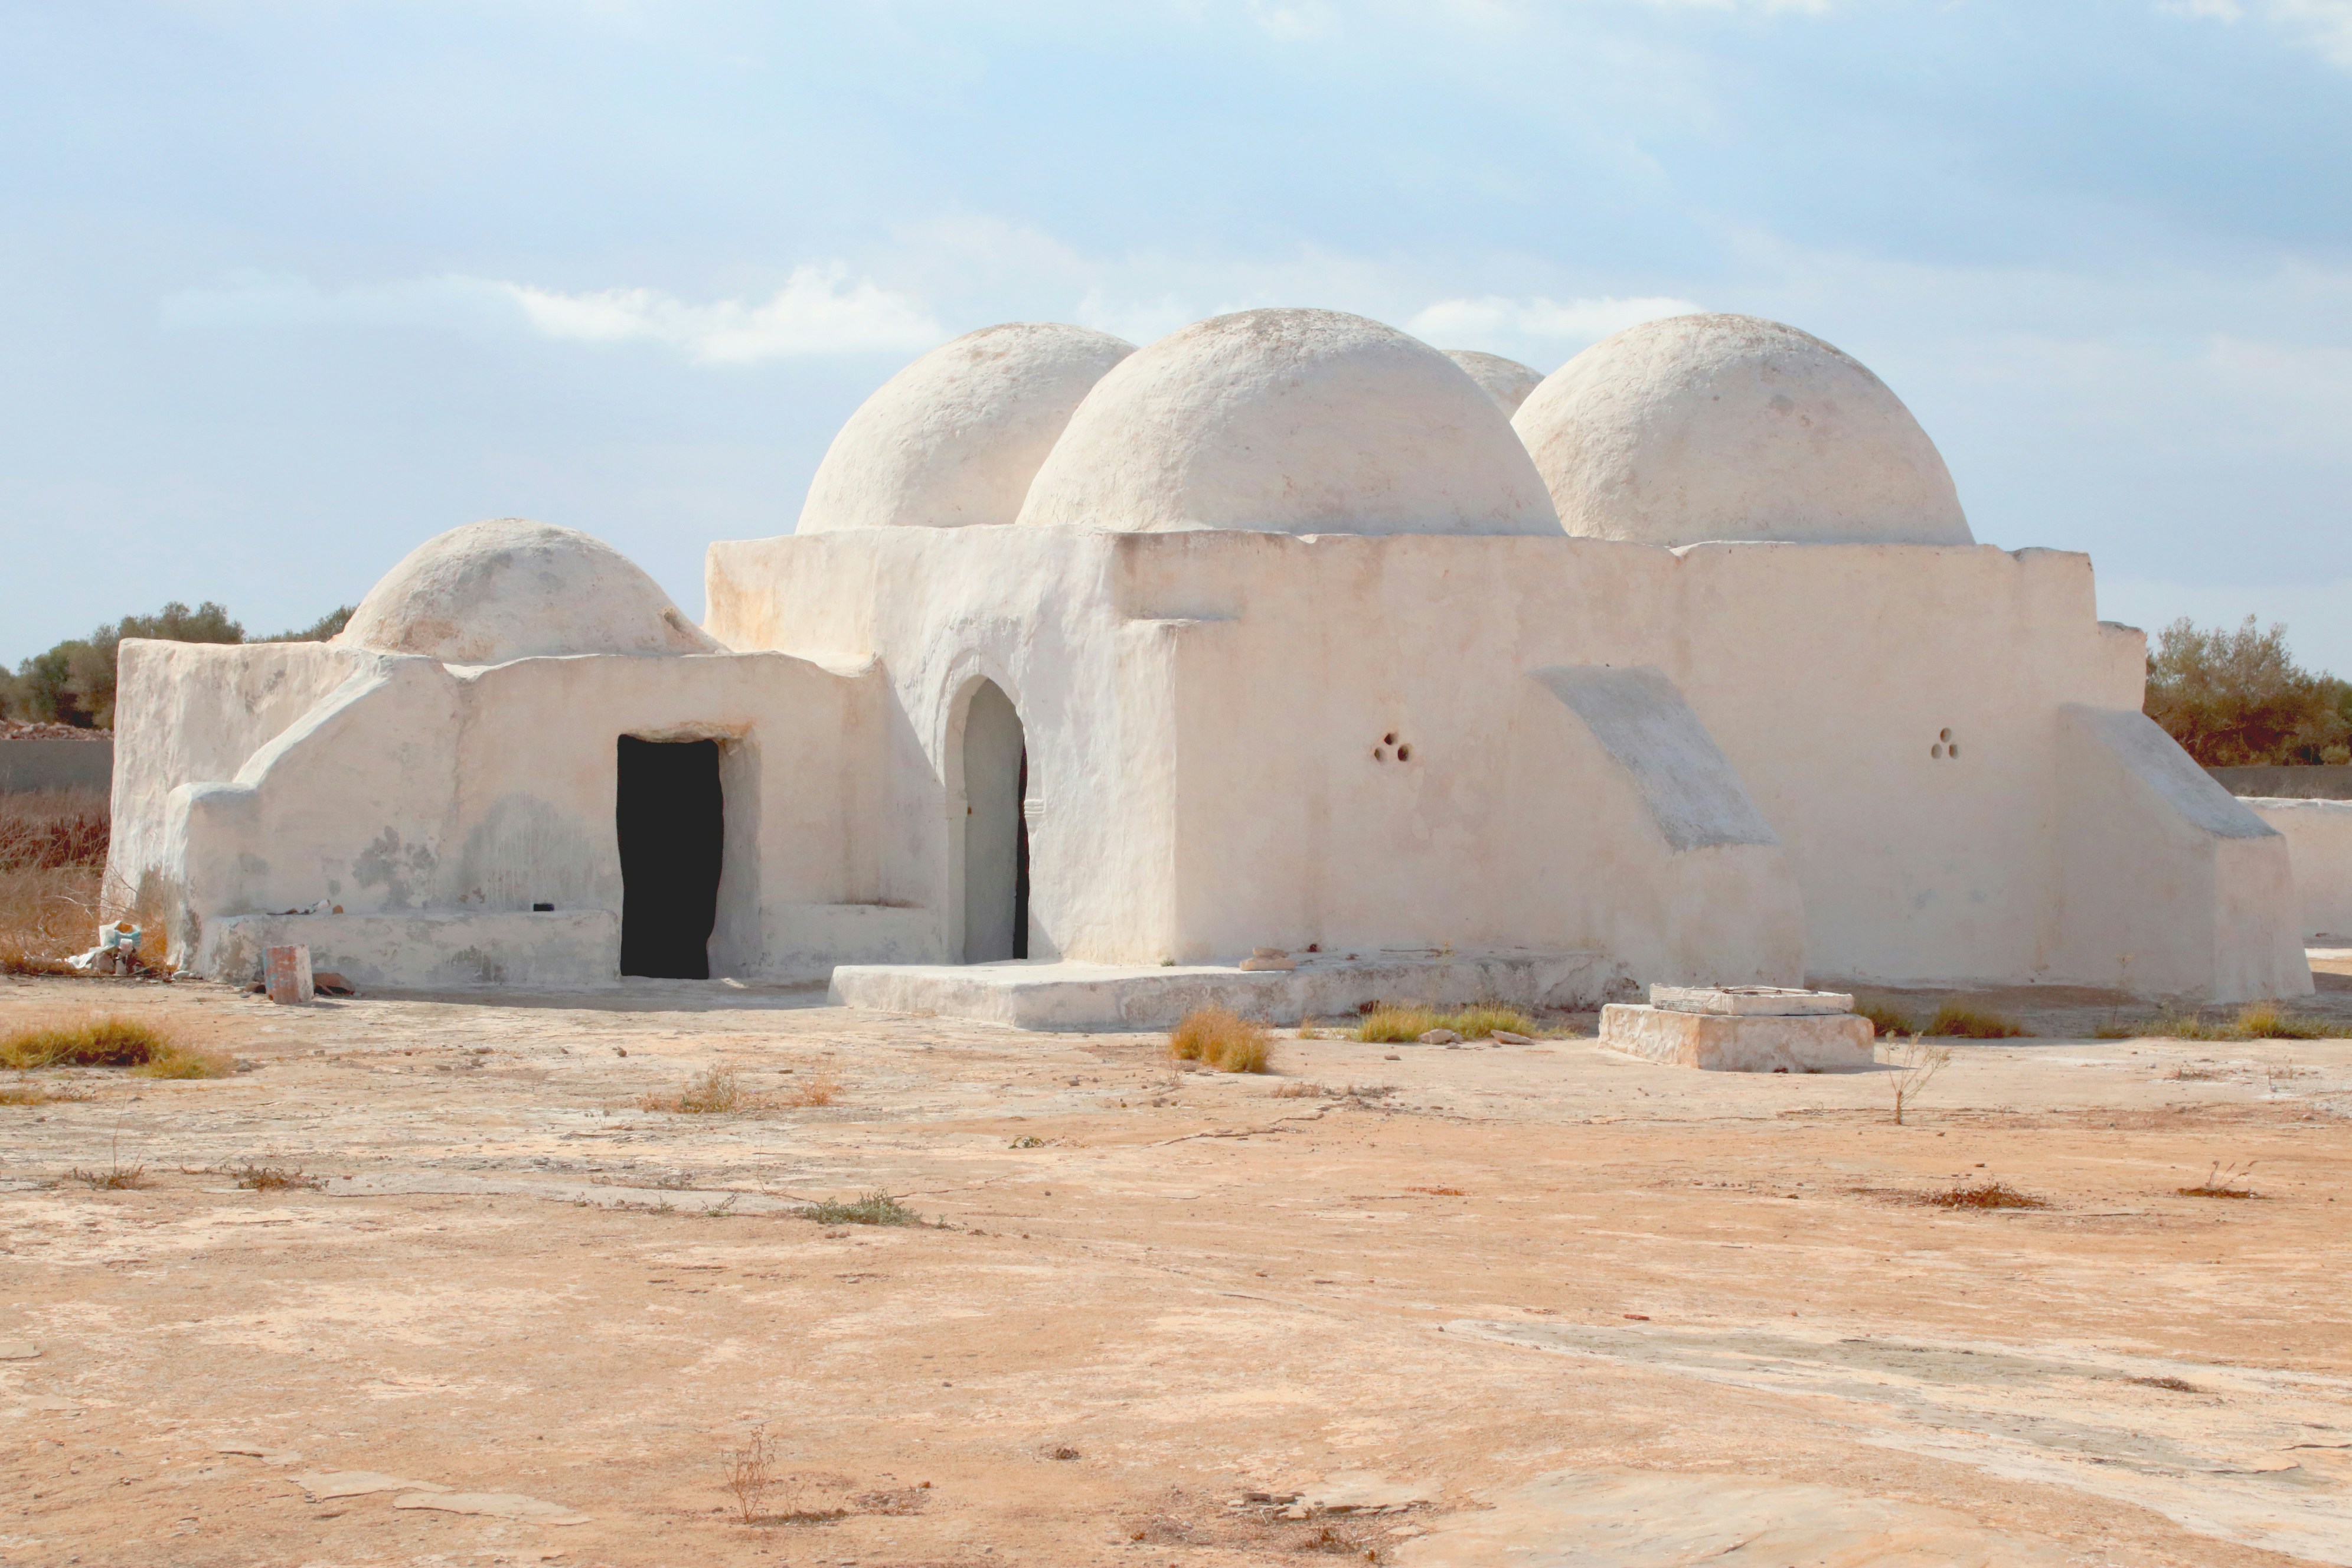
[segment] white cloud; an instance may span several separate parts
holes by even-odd
[[[219,328],[334,324],[491,329],[517,324],[544,338],[588,343],[645,342],[665,347],[703,364],[740,364],[801,356],[928,349],[949,334],[918,301],[864,279],[854,281],[837,266],[800,268],[765,301],[725,300],[697,304],[652,288],[632,288],[571,293],[515,282],[456,275],[327,290],[300,277],[247,274],[221,288],[179,291],[164,300],[162,315],[167,326]]]
[[[1646,321],[1702,311],[1702,305],[1673,297],[1597,298],[1576,299],[1562,302],[1541,297],[1523,299],[1487,296],[1444,300],[1423,309],[1406,324],[1411,332],[1441,346],[1461,347],[1501,338],[1590,342]]]
[[[2263,21],[2285,31],[2336,65],[2352,70],[2352,0],[2158,0],[2158,9],[2168,14],[2234,24],[2243,20],[2250,11]]]

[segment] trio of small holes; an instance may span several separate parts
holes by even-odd
[[[1943,759],[1957,759],[1959,753],[1958,744],[1953,739],[1953,731],[1946,727],[1940,731],[1937,742],[1931,746],[1931,758]]]
[[[1411,742],[1400,742],[1396,731],[1386,732],[1371,752],[1375,761],[1386,762],[1392,759],[1401,762],[1409,762],[1413,754]]]

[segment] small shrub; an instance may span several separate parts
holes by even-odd
[[[1876,1037],[1885,1037],[1918,1032],[1917,1025],[1911,1016],[1887,1003],[1877,1001],[1862,1002],[1858,1000],[1856,1013],[1872,1022]]]
[[[2028,1034],[2020,1021],[2008,1016],[1954,1004],[1941,1005],[1922,1033],[1929,1037],[1986,1039],[2024,1037]]]
[[[798,1216],[822,1225],[911,1226],[922,1224],[919,1215],[886,1192],[877,1190],[852,1201],[825,1200],[809,1205],[798,1211]]]
[[[642,1110],[685,1114],[730,1114],[750,1108],[733,1068],[719,1065],[690,1079],[682,1090],[673,1095],[648,1094],[640,1098],[639,1104]]]
[[[821,1072],[806,1079],[798,1081],[774,1097],[775,1103],[793,1108],[808,1108],[827,1106],[835,1103],[842,1097],[842,1089],[838,1081],[826,1073]]]
[[[1999,1209],[2039,1209],[2051,1207],[2048,1202],[2016,1190],[1997,1180],[1989,1180],[1974,1186],[1958,1186],[1948,1191],[1926,1195],[1922,1201],[1931,1205],[1951,1208]]]
[[[773,1469],[773,1456],[767,1442],[763,1427],[754,1426],[747,1444],[740,1448],[721,1451],[722,1486],[734,1498],[740,1521],[748,1526],[757,1522],[768,1496],[777,1488],[780,1479]]]
[[[1269,1098],[1283,1099],[1300,1099],[1321,1098],[1333,1093],[1321,1084],[1295,1081],[1280,1085],[1272,1090]]]
[[[1197,1008],[1183,1018],[1170,1037],[1169,1054],[1178,1060],[1196,1060],[1217,1071],[1263,1073],[1270,1069],[1271,1038],[1264,1026],[1242,1018],[1226,1008]]]
[[[1480,1005],[1462,1009],[1452,1015],[1443,1026],[1453,1029],[1468,1040],[1492,1037],[1497,1031],[1530,1035],[1534,1026],[1528,1017],[1517,1010],[1494,1005]]]
[[[1904,1125],[1906,1110],[1950,1060],[1951,1047],[1925,1046],[1918,1036],[1914,1034],[1895,1049],[1895,1053],[1890,1064],[1896,1069],[1890,1082],[1894,1103],[1894,1121],[1896,1126]]]

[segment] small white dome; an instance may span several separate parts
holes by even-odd
[[[522,658],[584,654],[672,655],[726,651],[721,644],[691,624],[651,577],[609,545],[583,532],[521,519],[499,519],[466,525],[437,535],[413,550],[370,591],[335,642],[342,646],[429,657],[449,664],[487,665]]]
[[[1032,484],[1020,522],[1131,531],[1223,529],[1303,533],[1557,533],[1559,528],[1540,477],[1494,402],[1446,356],[1399,331],[1360,317],[1323,310],[1253,310],[1195,323],[1150,345],[1108,373],[1081,404]]]
[[[1013,523],[1035,473],[1080,402],[1107,371],[1135,352],[1134,345],[1103,332],[1058,323],[1008,323],[975,331],[933,350],[902,370],[864,403],[837,434],[814,478],[796,531],[803,532],[882,526],[951,527]]]
[[[1541,373],[1528,365],[1490,353],[1466,350],[1442,351],[1486,392],[1508,417],[1516,414],[1527,397],[1544,378]]]
[[[1570,533],[1670,546],[1724,540],[1959,544],[1974,542],[1949,474],[1934,445],[1904,404],[1869,370],[1832,346],[1790,326],[1744,315],[1704,314],[1661,319],[1623,331],[1589,348],[1542,383],[1514,418]]]

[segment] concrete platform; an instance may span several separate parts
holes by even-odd
[[[1853,1014],[1730,1015],[1681,1011],[1639,1005],[1612,1005],[1602,1008],[1599,1038],[1603,1045],[1661,1063],[1716,1071],[1760,1072],[1813,1072],[1866,1068],[1874,1063],[1874,1028],[1868,1019]]]
[[[1198,1006],[1222,1006],[1262,1022],[1283,1025],[1355,1013],[1363,1003],[1384,1001],[1457,1007],[1486,1000],[1527,1008],[1591,1008],[1633,989],[1629,977],[1602,954],[1578,952],[1450,953],[1418,950],[1341,955],[1297,953],[1295,970],[1247,972],[1233,965],[1123,966],[1058,961],[1020,961],[972,965],[843,965],[835,969],[828,995],[837,1004],[879,1010],[978,1020],[1029,1029],[1168,1029]]]

